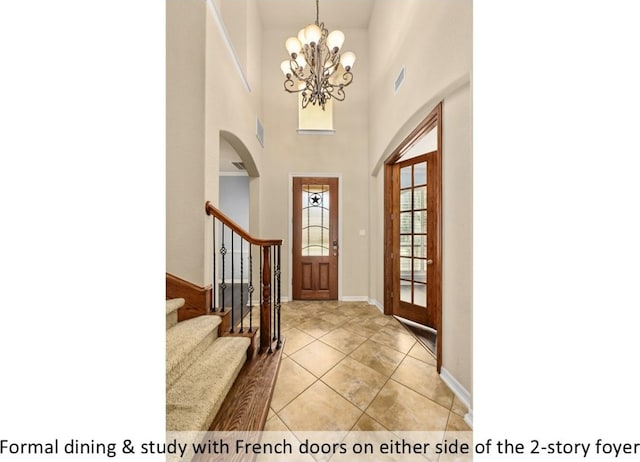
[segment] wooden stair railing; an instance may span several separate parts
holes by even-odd
[[[281,286],[280,273],[282,240],[268,240],[255,238],[227,216],[207,201],[205,205],[206,214],[213,217],[213,287],[210,312],[219,314],[230,320],[224,324],[224,334],[241,334],[254,332],[253,308],[255,284],[259,283],[260,308],[259,329],[260,333],[259,352],[273,353],[273,348],[280,349],[282,345],[280,325],[281,297]],[[259,270],[257,275],[254,271],[254,256],[259,258]]]

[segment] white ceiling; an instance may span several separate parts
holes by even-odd
[[[316,0],[258,0],[258,7],[261,17],[263,28],[290,28],[296,31],[315,21],[316,17]],[[319,0],[319,19],[329,30],[355,28],[368,28],[370,18],[374,0]]]

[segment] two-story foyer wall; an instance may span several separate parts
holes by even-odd
[[[211,247],[211,220],[204,214],[204,204],[208,200],[218,204],[220,132],[230,133],[253,159],[259,171],[263,149],[255,137],[255,117],[261,117],[262,106],[260,22],[255,0],[242,0],[244,4],[242,15],[234,14],[235,21],[245,21],[246,38],[239,54],[246,57],[247,62],[257,63],[243,70],[250,91],[245,86],[219,26],[213,3],[207,0],[167,0],[166,30],[167,91],[166,214],[166,271],[199,286],[206,286],[212,282]],[[257,192],[251,198],[257,201]]]
[[[443,215],[442,219],[443,251],[442,307],[443,313],[442,352],[443,368],[470,396],[472,389],[472,115],[471,98],[472,44],[472,0],[441,1],[437,0],[375,2],[369,26],[370,49],[376,51],[370,55],[369,170],[373,173],[371,213],[371,296],[380,302],[384,300],[383,248],[384,224],[383,208],[384,186],[384,170],[381,166],[385,159],[439,102],[443,100]],[[405,81],[395,94],[394,81],[405,65]]]

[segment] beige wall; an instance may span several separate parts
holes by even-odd
[[[443,109],[443,224],[443,324],[444,337],[443,350],[443,365],[468,391],[472,391],[472,291],[473,287],[472,266],[473,183],[472,158],[471,93],[470,86],[466,85],[446,98]]]
[[[369,34],[371,46],[370,82],[369,167],[374,176],[371,186],[377,203],[372,209],[371,224],[373,228],[370,255],[375,264],[370,271],[372,299],[383,302],[383,175],[382,162],[440,101],[444,101],[443,115],[443,366],[470,394],[472,390],[472,230],[472,178],[471,103],[470,80],[472,61],[472,9],[471,0],[376,2],[370,23]],[[396,95],[393,85],[402,65],[406,65],[406,80]]]
[[[204,204],[208,200],[218,204],[218,191],[220,131],[228,131],[240,140],[259,168],[263,149],[255,137],[255,117],[262,117],[260,42],[260,35],[254,32],[247,34],[246,47],[240,54],[249,57],[256,65],[244,70],[251,92],[246,89],[218,25],[213,4],[202,0],[167,0],[167,272],[202,286],[210,284],[212,280],[211,260],[212,222],[204,213]],[[255,0],[247,0],[245,19],[249,28],[260,29]],[[253,201],[257,200],[256,194],[252,194]]]
[[[199,285],[203,284],[204,247],[203,234],[205,223],[203,212],[204,184],[203,179],[205,139],[205,45],[206,24],[205,17],[206,3],[201,0],[169,0],[166,4],[167,9],[166,18],[167,89],[166,98],[167,113],[166,134],[167,151],[166,156],[166,238],[167,272]]]

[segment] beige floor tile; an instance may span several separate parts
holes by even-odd
[[[375,370],[388,377],[392,374],[396,367],[401,362],[405,355],[397,351],[387,347],[379,343],[367,340],[350,354],[350,357]]]
[[[364,336],[368,338],[374,335],[384,328],[386,324],[380,324],[376,318],[372,318],[365,316],[359,316],[353,318],[348,322],[341,327],[343,327],[348,330],[359,335]]]
[[[432,354],[428,352],[426,348],[419,342],[416,343],[411,349],[408,353],[408,355],[414,358],[431,365],[436,365],[436,360]]]
[[[333,323],[321,318],[316,317],[307,320],[304,322],[298,325],[298,329],[316,338],[319,338],[336,329],[338,323]]]
[[[284,350],[284,354],[290,355],[294,353],[315,340],[315,338],[303,332],[296,328],[292,328],[287,331],[286,340]]]
[[[392,379],[397,381],[448,409],[452,408],[451,407],[454,395],[448,387],[441,379],[434,365],[429,365],[407,355],[392,375]]]
[[[350,318],[363,315],[369,313],[368,308],[361,304],[346,304],[339,307],[340,313]]]
[[[450,413],[449,419],[447,425],[447,432],[470,432],[471,430],[467,423],[464,421],[463,417],[459,416],[454,413]]]
[[[347,357],[322,377],[322,381],[336,391],[353,404],[363,410],[370,404],[387,380],[386,376],[367,366],[351,358]]]
[[[468,411],[468,410],[467,406],[460,401],[458,397],[454,395],[453,403],[452,404],[451,411],[459,416],[464,417]]]
[[[448,421],[449,410],[397,382],[389,380],[368,408],[366,412],[377,421],[390,430],[409,431],[444,431]]]
[[[343,353],[319,341],[315,341],[289,356],[289,357],[314,375],[319,378],[341,361],[345,356]]]
[[[372,340],[387,346],[405,354],[415,345],[416,341],[414,337],[407,333],[402,333],[402,332],[387,326],[385,327],[369,338]]]
[[[349,354],[366,340],[366,338],[348,330],[340,327],[320,338],[321,341],[338,350],[345,354]]]
[[[280,410],[314,382],[316,378],[301,366],[289,358],[284,358],[281,362],[279,371],[271,402],[271,407],[276,413]]]
[[[300,320],[298,319],[290,318],[284,315],[283,314],[281,321],[281,332],[285,332],[293,328],[295,328],[300,324]]]
[[[319,430],[328,431],[349,431],[362,415],[362,411],[320,381],[317,381],[278,413],[279,416],[289,429],[293,431],[315,431]]]
[[[288,429],[282,420],[276,415],[275,414],[272,418],[267,420],[264,427],[264,431],[275,431],[279,432],[284,431],[288,431]]]
[[[352,318],[343,314],[338,311],[339,307],[338,309],[327,313],[323,313],[320,317],[324,320],[335,325],[336,327],[340,327],[349,322]]]
[[[385,432],[389,430],[370,416],[365,413],[361,417],[351,431],[381,432]]]

